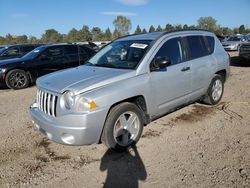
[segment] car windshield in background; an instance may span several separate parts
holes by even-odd
[[[4,47],[0,47],[0,53],[1,53],[7,48]]]
[[[38,56],[36,55],[41,54],[39,52],[43,51],[45,49],[44,46],[43,46],[36,48],[25,55],[24,54],[23,58],[32,59],[36,57]]]
[[[240,41],[242,37],[237,37],[236,35],[235,37],[231,37],[227,40],[230,41]]]
[[[93,66],[107,67],[121,69],[135,69],[139,63],[146,52],[150,44],[151,40],[134,40],[132,41],[116,41],[108,45],[99,52],[92,58],[89,61],[86,65]]]

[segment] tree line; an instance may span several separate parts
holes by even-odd
[[[0,45],[9,44],[14,44],[37,43],[67,43],[89,41],[110,41],[115,39],[121,36],[129,34],[131,30],[131,20],[124,16],[117,16],[113,23],[115,29],[112,33],[109,27],[108,29],[102,30],[98,27],[94,27],[90,29],[87,25],[83,25],[81,29],[77,30],[76,28],[72,28],[67,34],[60,34],[57,30],[53,29],[49,29],[44,32],[40,39],[34,36],[30,36],[24,35],[16,36],[8,34],[4,37],[0,36]],[[169,32],[169,31],[193,29],[205,29],[213,32],[219,35],[224,35],[241,34],[250,33],[250,28],[246,28],[243,24],[236,28],[223,27],[217,24],[217,20],[212,17],[200,17],[197,22],[197,25],[191,25],[183,24],[185,25],[177,24],[174,25],[170,24],[166,24],[164,28],[160,25],[156,26],[151,25],[148,30],[146,28],[142,28],[138,25],[133,33],[136,34],[151,32],[160,31],[158,32],[165,31]]]

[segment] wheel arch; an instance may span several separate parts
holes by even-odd
[[[147,110],[147,106],[145,98],[143,95],[138,95],[136,96],[135,96],[121,100],[121,101],[116,102],[110,106],[110,107],[106,116],[105,121],[106,123],[106,119],[112,108],[122,103],[127,102],[135,104],[143,113],[142,114],[144,126],[145,125],[150,123],[150,118],[147,112],[148,112]],[[103,125],[99,140],[99,143],[101,143],[101,139],[102,137],[105,124],[104,122],[104,125]]]

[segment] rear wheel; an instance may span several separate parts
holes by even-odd
[[[206,96],[204,100],[205,103],[207,104],[214,105],[219,103],[222,97],[224,90],[224,81],[221,75],[216,75],[212,80],[211,84],[210,85]]]
[[[8,87],[12,89],[22,89],[28,87],[30,83],[30,80],[28,75],[25,71],[18,69],[14,69],[16,70],[12,70],[7,73],[5,80],[5,82],[7,86]]]
[[[108,148],[112,149],[119,152],[125,151],[130,147],[134,146],[138,141],[142,133],[143,127],[142,111],[134,104],[126,102],[124,103],[119,104],[111,109],[106,120],[103,132],[102,139],[102,140]]]

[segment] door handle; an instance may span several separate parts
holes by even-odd
[[[190,67],[183,67],[181,70],[182,72],[190,70]]]

